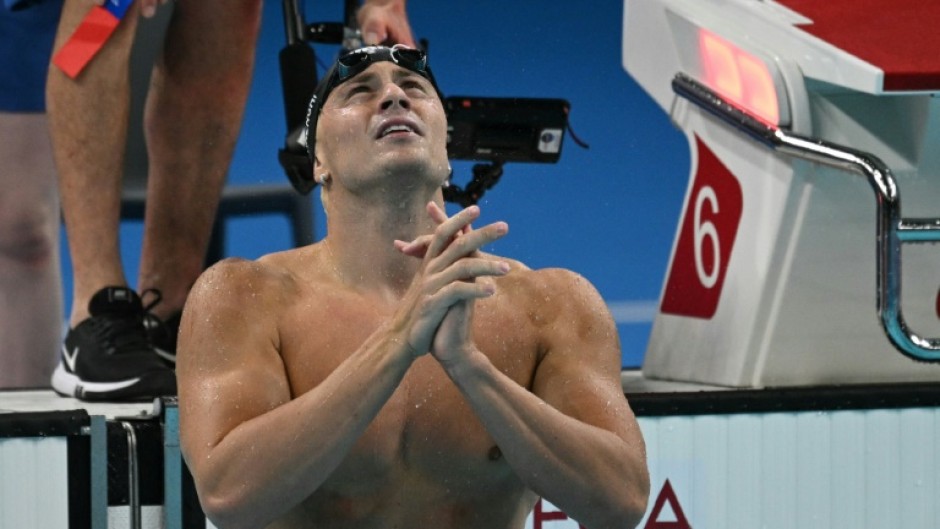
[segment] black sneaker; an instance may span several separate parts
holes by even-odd
[[[124,401],[147,400],[162,396],[176,395],[175,373],[161,361],[149,341],[143,322],[145,313],[138,295],[131,289],[124,287],[107,287],[94,295],[89,304],[90,317],[68,331],[62,350],[62,358],[52,377],[53,390],[62,395],[88,401]]]
[[[148,310],[144,317],[144,325],[151,343],[157,355],[164,360],[169,367],[175,367],[176,357],[177,340],[181,319],[181,311],[175,313],[165,320],[161,319],[148,311],[154,305],[152,304],[144,310]]]

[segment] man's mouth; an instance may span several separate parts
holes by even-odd
[[[411,134],[419,134],[416,128],[409,124],[400,122],[390,123],[383,126],[379,131],[378,138],[380,139],[392,135],[397,136]]]

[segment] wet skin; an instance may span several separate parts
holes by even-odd
[[[220,526],[294,528],[345,527],[521,528],[539,493],[590,527],[625,527],[640,520],[649,488],[642,437],[620,386],[620,354],[616,328],[599,294],[584,278],[562,269],[530,270],[519,262],[482,253],[481,248],[506,236],[509,227],[500,221],[471,229],[481,212],[471,207],[448,218],[441,208],[440,186],[446,176],[445,121],[441,104],[426,81],[384,61],[333,92],[318,121],[316,174],[322,179],[329,234],[322,242],[249,261],[230,259],[211,267],[194,286],[183,317],[178,356],[182,448],[206,511]]]

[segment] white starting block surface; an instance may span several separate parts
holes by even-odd
[[[49,390],[7,390],[0,392],[0,413],[21,413],[76,410],[85,410],[90,415],[97,415],[110,419],[152,415],[155,411],[156,404],[152,402],[110,403],[109,402],[97,403],[81,401],[77,399],[62,397]]]
[[[940,55],[928,41],[940,13],[940,3],[905,0],[896,2],[709,0],[625,0],[622,64],[688,137],[692,163],[689,186],[643,368],[645,377],[739,387],[940,380],[940,365],[912,361],[891,344],[879,320],[877,282],[879,266],[876,203],[872,185],[857,173],[776,152],[710,112],[677,95],[671,84],[678,73],[704,83],[714,80],[715,62],[734,65],[733,79],[748,100],[747,71],[764,66],[769,73],[756,81],[774,89],[774,123],[782,130],[868,153],[882,161],[894,175],[905,218],[940,218]],[[906,244],[902,253],[900,303],[907,326],[922,337],[939,337],[940,248],[932,244]],[[703,49],[716,43],[718,51],[709,57]]]
[[[50,390],[0,390],[0,528],[181,529],[183,520],[181,470],[174,405],[164,418],[162,401],[131,403],[90,403],[58,396]]]

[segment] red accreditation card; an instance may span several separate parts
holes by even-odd
[[[70,77],[75,79],[102,47],[117,27],[133,0],[106,0],[105,6],[94,6],[85,17],[75,31],[53,58],[53,63]]]

